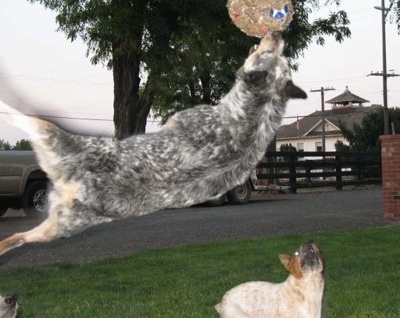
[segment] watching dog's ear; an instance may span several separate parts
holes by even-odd
[[[290,265],[289,267],[291,255],[287,254],[279,254],[278,256],[282,264],[288,272],[289,270],[290,272]]]
[[[284,89],[282,93],[282,98],[286,101],[289,99],[294,99],[299,98],[303,99],[307,98],[307,94],[301,88],[297,86],[296,86],[290,79],[286,84]]]
[[[287,271],[292,275],[298,279],[301,279],[303,275],[301,268],[300,263],[296,257],[292,255],[284,254],[279,254],[278,256],[281,262]]]

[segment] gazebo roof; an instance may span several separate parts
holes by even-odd
[[[350,92],[350,91],[346,85],[346,87],[345,91],[341,94],[327,101],[326,102],[326,103],[335,104],[340,104],[345,105],[351,103],[358,103],[360,104],[365,103],[370,101],[356,95]]]

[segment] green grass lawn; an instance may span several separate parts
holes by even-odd
[[[214,317],[218,317],[213,307],[227,290],[240,283],[253,280],[283,281],[288,276],[276,256],[280,253],[292,253],[303,243],[310,239],[317,241],[322,248],[326,259],[326,294],[324,307],[325,317],[400,317],[400,225],[381,228],[328,232],[310,235],[248,240],[232,241],[212,244],[194,245],[178,248],[141,252],[125,258],[111,259],[78,265],[62,264],[31,269],[1,270],[0,291],[17,293],[22,310],[20,317]]]

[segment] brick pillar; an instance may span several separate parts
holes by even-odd
[[[400,221],[400,135],[383,135],[379,137],[381,141],[382,171],[382,181],[383,201],[384,221],[392,221],[396,222]]]

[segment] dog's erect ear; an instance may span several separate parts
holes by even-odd
[[[290,271],[290,268],[289,267],[291,255],[287,254],[279,254],[279,256],[278,256],[281,262],[287,271]]]
[[[284,254],[280,254],[279,257],[280,260],[283,265],[287,271],[298,279],[302,278],[303,274],[302,273],[298,259],[292,255]]]
[[[249,73],[245,75],[244,80],[249,86],[250,90],[254,92],[260,91],[262,89],[262,85],[265,83],[268,72],[266,71],[255,71]]]
[[[307,94],[301,88],[297,86],[290,80],[286,83],[286,84],[282,94],[283,99],[286,101],[289,99],[294,99],[299,98],[303,99],[307,98]]]

